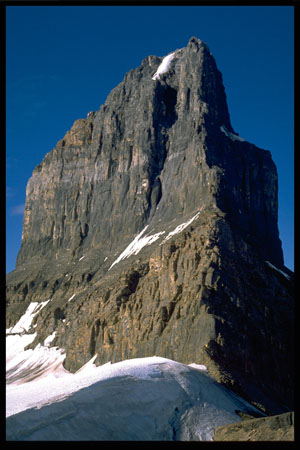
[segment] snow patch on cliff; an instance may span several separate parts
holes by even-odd
[[[173,52],[164,57],[162,61],[154,75],[153,74],[152,80],[158,80],[160,79],[160,75],[167,72],[169,70],[171,62],[174,57],[176,52]]]
[[[190,219],[190,220],[179,225],[172,231],[168,234],[161,244],[163,244],[164,243],[175,235],[181,232],[187,227],[196,219],[199,217],[200,213],[200,211],[195,215]]]
[[[56,331],[55,330],[52,334],[47,337],[44,341],[44,346],[49,347],[50,347],[50,345],[53,341],[56,335]]]
[[[142,237],[145,232],[149,226],[148,224],[135,238],[126,248],[112,264],[108,270],[111,270],[113,266],[120,262],[122,260],[132,255],[136,255],[145,247],[152,244],[160,238],[166,231],[162,231],[151,235],[147,235]],[[177,226],[173,231],[169,232],[166,238],[159,244],[161,245],[174,236],[182,231],[196,219],[198,218],[201,211],[197,211],[199,212],[189,220]]]
[[[111,268],[122,260],[132,255],[136,255],[146,246],[150,245],[158,239],[161,235],[165,233],[165,231],[159,232],[153,235],[147,235],[143,237],[142,237],[149,225],[147,225],[135,238],[112,264],[108,270],[111,270]]]
[[[48,301],[40,302],[31,302],[27,308],[26,312],[24,313],[17,323],[17,324],[12,327],[8,329],[6,329],[6,334],[10,334],[21,333],[27,332],[30,328],[32,323],[32,321],[36,314],[38,314],[48,303],[51,299],[46,300]]]
[[[271,263],[269,261],[265,261],[265,262],[269,267],[283,275],[286,279],[290,280],[290,276],[281,270],[276,267]]]
[[[232,133],[228,131],[226,127],[224,125],[220,127],[221,131],[228,137],[233,141],[236,141],[245,142],[245,139],[242,138],[238,135]]]

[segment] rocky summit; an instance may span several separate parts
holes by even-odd
[[[35,169],[27,185],[22,241],[15,270],[7,275],[7,328],[11,330],[32,304],[37,303],[32,324],[22,332],[36,335],[29,348],[34,348],[52,335],[51,345],[65,350],[64,368],[74,372],[96,355],[95,365],[155,355],[186,363],[204,364],[214,378],[268,414],[287,412],[293,408],[293,273],[285,267],[277,223],[278,205],[278,182],[277,171],[270,152],[259,148],[240,137],[232,128],[221,74],[207,45],[193,36],[186,46],[164,57],[147,56],[138,68],[129,71],[122,82],[114,88],[98,111],[88,113],[86,119],[79,119]]]

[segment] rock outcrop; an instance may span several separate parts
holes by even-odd
[[[245,420],[241,422],[235,423],[225,426],[220,426],[215,429],[214,436],[214,441],[294,441],[294,413],[291,412],[282,414],[263,418]]]
[[[140,67],[127,73],[123,81],[112,91],[99,111],[89,113],[86,119],[77,120],[65,136],[35,169],[27,187],[22,242],[16,269],[7,276],[7,326],[12,327],[24,313],[31,302],[48,302],[35,316],[29,332],[36,334],[33,347],[55,332],[52,344],[66,350],[65,368],[75,371],[97,353],[96,365],[129,358],[157,355],[183,362],[205,364],[214,377],[265,411],[275,414],[292,409],[293,402],[293,274],[285,268],[277,224],[277,172],[269,151],[263,150],[239,137],[231,125],[221,74],[206,44],[192,37],[187,46],[176,51],[163,72],[158,71],[163,59],[155,56],[145,57]]]

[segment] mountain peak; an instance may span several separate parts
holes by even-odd
[[[96,354],[96,364],[130,358],[158,355],[186,363],[194,362],[205,365],[216,379],[245,393],[265,409],[276,410],[291,401],[292,362],[290,356],[292,328],[292,277],[286,277],[277,223],[278,201],[278,182],[276,168],[270,153],[242,139],[232,128],[221,74],[206,44],[192,36],[187,46],[162,57],[152,56],[145,58],[140,66],[126,74],[123,81],[113,89],[100,109],[77,121],[35,170],[27,185],[22,243],[15,271],[8,275],[7,316],[8,328],[13,327],[32,304],[41,304],[27,333],[37,333],[30,346],[42,345],[49,336],[55,336],[51,345],[66,349],[65,367],[74,372]],[[269,386],[267,392],[260,386]]]
[[[201,47],[208,49],[208,47],[206,43],[198,38],[194,36],[193,36],[189,39],[188,46],[193,46],[198,49]]]

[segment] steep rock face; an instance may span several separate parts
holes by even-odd
[[[281,266],[283,262],[277,227],[277,174],[269,152],[261,150],[246,142],[233,141],[220,128],[232,132],[221,75],[206,45],[192,38],[187,47],[176,52],[170,70],[159,80],[153,81],[151,77],[161,60],[156,57],[147,57],[138,69],[129,72],[122,83],[113,90],[99,111],[75,122],[72,128],[35,170],[27,188],[22,245],[17,263],[22,264],[34,257],[49,257],[61,252],[75,252],[99,246],[114,250],[121,240],[129,240],[150,221],[167,221],[193,212],[201,206],[217,206],[230,215],[232,219],[250,239],[254,239],[266,258]]]
[[[233,388],[266,411],[279,412],[292,406],[293,342],[292,275],[284,266],[277,224],[277,172],[269,152],[258,148],[239,137],[231,126],[221,74],[207,46],[197,38],[191,38],[186,48],[175,51],[167,71],[153,78],[163,59],[153,56],[144,59],[141,66],[127,73],[123,81],[112,91],[99,111],[89,113],[86,119],[80,119],[34,171],[27,187],[22,242],[15,271],[7,276],[7,323],[9,327],[15,324],[31,302],[50,300],[34,319],[30,332],[37,332],[33,347],[55,331],[56,336],[52,344],[66,349],[65,367],[74,371],[97,353],[96,364],[155,354],[184,362],[206,364],[216,379]]]

